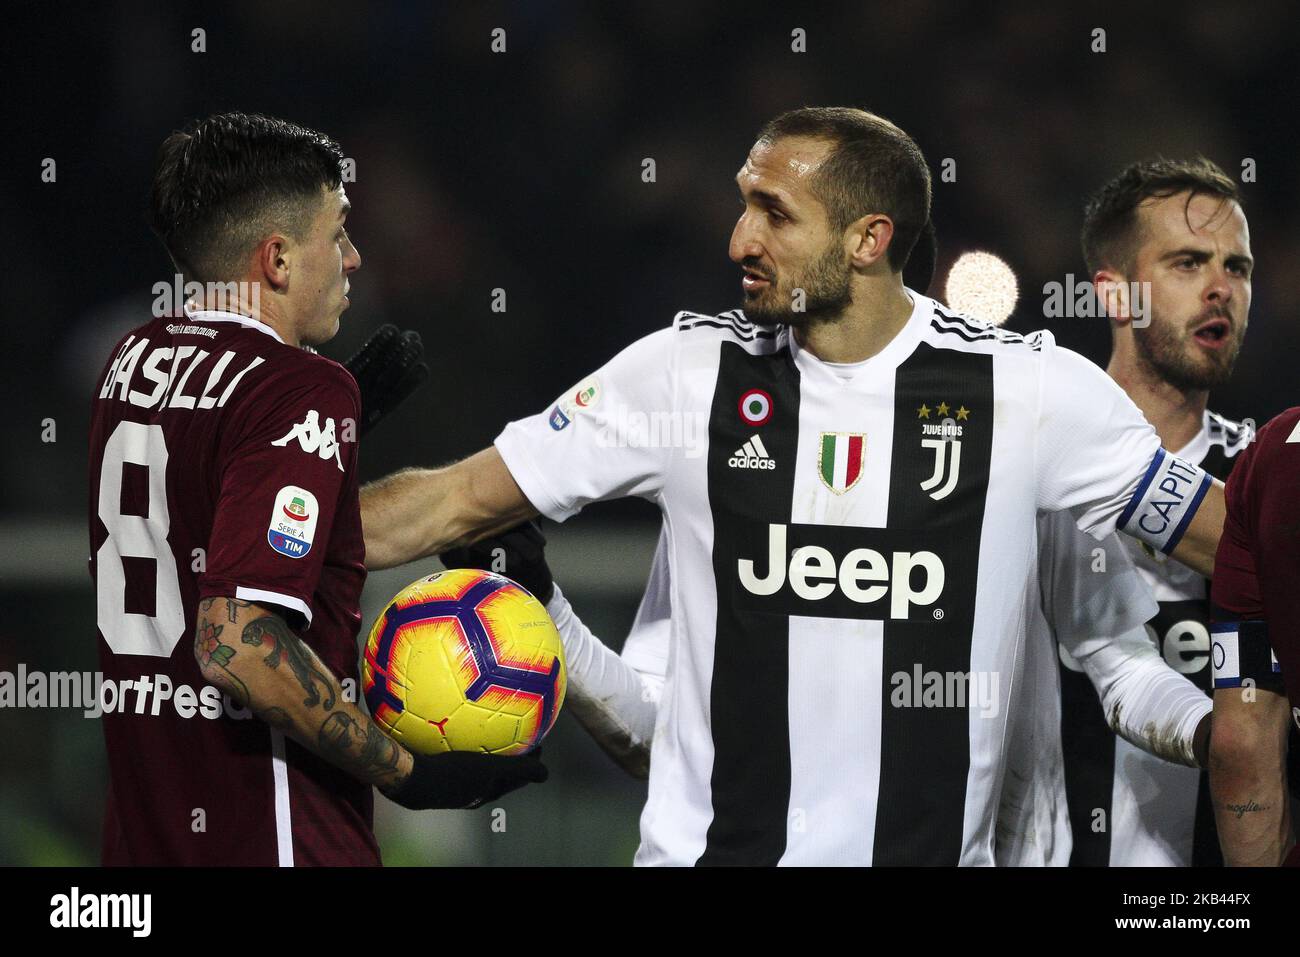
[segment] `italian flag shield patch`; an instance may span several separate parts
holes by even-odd
[[[854,433],[841,433],[821,432],[817,469],[822,481],[833,493],[842,494],[852,489],[862,475],[865,457],[865,435]]]

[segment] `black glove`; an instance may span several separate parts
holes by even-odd
[[[491,755],[479,752],[450,752],[434,756],[415,755],[412,773],[401,785],[385,794],[396,803],[411,810],[477,808],[527,784],[545,782],[549,773],[540,760],[540,749],[524,755],[514,756]]]
[[[502,574],[516,582],[528,591],[544,605],[549,602],[554,592],[553,576],[545,559],[546,540],[537,523],[529,520],[495,537],[489,538],[470,546],[448,550],[439,556],[446,568],[477,568]],[[504,567],[499,558],[504,558]]]
[[[403,401],[430,376],[430,370],[423,361],[424,351],[419,335],[413,331],[401,332],[393,324],[385,324],[378,329],[363,346],[345,365],[359,385],[362,406],[361,421],[357,424],[361,436]]]

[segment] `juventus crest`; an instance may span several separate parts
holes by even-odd
[[[920,482],[920,488],[937,501],[947,498],[956,486],[960,473],[963,426],[958,422],[969,418],[970,412],[963,405],[955,410],[955,418],[948,416],[949,408],[947,402],[940,402],[934,410],[944,418],[937,422],[921,422],[922,447],[934,453],[934,466],[930,477]],[[932,410],[924,404],[918,409],[918,418],[929,419]]]

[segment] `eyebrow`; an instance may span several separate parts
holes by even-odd
[[[1205,262],[1212,258],[1212,253],[1202,249],[1183,247],[1165,254],[1161,259],[1168,260],[1183,257],[1190,257],[1200,262]],[[1254,260],[1251,256],[1239,253],[1230,253],[1223,258],[1226,264],[1240,264],[1253,267]]]
[[[350,201],[344,200],[340,208],[339,217],[340,220],[344,219],[348,215],[352,208]]]
[[[783,197],[775,193],[761,189],[755,188],[749,191],[748,195],[753,197],[762,203],[771,206],[779,206],[789,209],[788,201]],[[736,182],[742,193],[745,194],[745,189],[740,184],[740,173],[736,178]]]

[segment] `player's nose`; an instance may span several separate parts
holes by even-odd
[[[731,260],[739,265],[746,259],[761,258],[763,254],[763,249],[747,222],[748,216],[743,214],[737,222],[730,239],[728,253]]]
[[[1225,304],[1231,301],[1233,293],[1231,279],[1226,269],[1220,265],[1210,270],[1204,296],[1207,302]]]
[[[358,270],[361,266],[361,258],[359,252],[353,243],[348,239],[343,260],[343,264],[345,272],[350,273]]]

